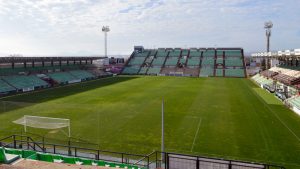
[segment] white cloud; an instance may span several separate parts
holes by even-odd
[[[111,29],[109,33],[109,54],[130,54],[134,45],[144,45],[148,47],[198,47],[221,46],[227,47],[236,46],[244,47],[246,51],[264,50],[264,38],[263,21],[274,20],[274,34],[272,38],[272,46],[279,49],[289,46],[294,49],[300,39],[298,32],[299,13],[295,7],[300,4],[295,0],[270,0],[266,1],[252,0],[141,0],[100,0],[96,1],[86,0],[12,0],[8,1],[0,0],[0,45],[0,53],[16,53],[15,51],[26,54],[74,54],[78,53],[99,54],[103,54],[103,35],[101,31],[101,25],[110,25]],[[280,39],[284,35],[292,41],[284,44]]]

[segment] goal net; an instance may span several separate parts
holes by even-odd
[[[52,130],[55,129],[68,128],[68,134],[69,138],[71,136],[70,125],[70,121],[69,119],[57,118],[46,117],[36,116],[32,116],[24,115],[23,117],[14,121],[13,122],[13,123],[23,125],[24,127],[25,132],[27,132],[27,127],[40,128],[44,129],[48,129]]]

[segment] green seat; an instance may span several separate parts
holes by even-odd
[[[35,151],[29,150],[23,150],[22,153],[22,158],[30,159],[37,160],[37,153]]]
[[[92,165],[93,161],[93,160],[83,158],[79,158],[76,160],[82,162],[82,165]]]
[[[5,153],[10,154],[12,154],[22,156],[22,150],[13,149],[7,148],[5,149]]]
[[[105,165],[106,166],[114,168],[116,167],[116,164],[111,162],[106,162]]]
[[[106,163],[103,161],[102,160],[95,162],[99,165],[97,166],[105,166]]]
[[[6,154],[4,148],[0,147],[0,163],[10,164],[11,163],[15,161],[20,158],[20,155],[10,154]]]
[[[70,157],[64,156],[63,159],[64,164],[65,163],[72,164],[76,164],[76,158],[72,157]]]
[[[37,159],[41,161],[50,162],[54,162],[53,156],[51,154],[41,153],[37,153]]]

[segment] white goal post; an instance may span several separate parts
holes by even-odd
[[[55,118],[38,116],[34,116],[24,115],[23,117],[14,121],[13,122],[13,123],[23,125],[24,127],[24,131],[27,132],[27,127],[39,128],[46,129],[53,129],[68,128],[68,137],[71,137],[70,120],[71,119]]]

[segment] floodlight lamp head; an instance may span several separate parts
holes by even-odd
[[[109,26],[103,26],[102,28],[102,32],[109,32],[110,30]]]
[[[271,29],[273,27],[273,23],[270,21],[266,22],[265,22],[264,26],[265,24],[264,28],[267,29]]]

